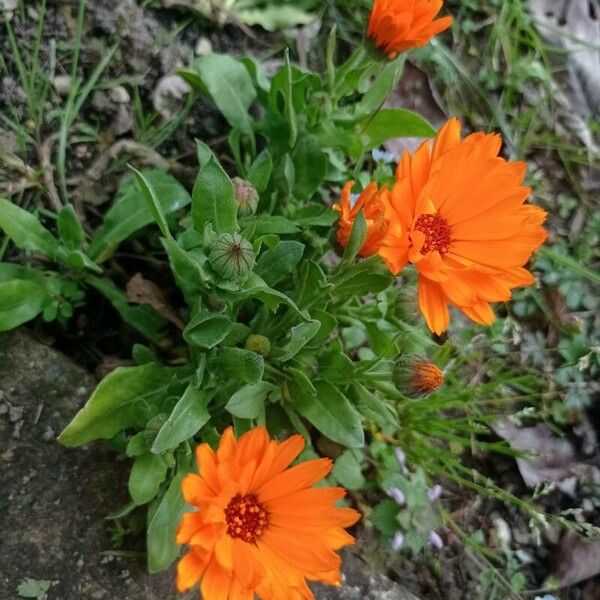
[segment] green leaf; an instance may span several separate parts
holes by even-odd
[[[199,291],[204,293],[208,288],[208,277],[202,267],[202,263],[193,255],[185,250],[172,238],[163,238],[162,242],[168,255],[171,269],[179,286],[186,295]]]
[[[289,220],[282,216],[276,215],[266,215],[261,214],[260,216],[244,218],[239,224],[243,227],[251,227],[255,237],[267,234],[290,234],[297,233],[299,230],[295,222]]]
[[[308,398],[316,398],[317,393],[315,388],[308,376],[303,372],[296,368],[290,367],[288,369],[292,376],[296,385],[298,386],[300,393],[304,396]]]
[[[130,427],[144,427],[149,419],[157,413],[172,378],[178,373],[177,369],[162,366],[154,363],[133,367],[121,367],[113,371],[101,381],[89,400],[59,436],[59,441],[66,446],[78,446],[97,439],[110,439],[119,432]]]
[[[400,509],[394,500],[388,498],[384,500],[374,508],[369,517],[369,519],[373,524],[384,536],[389,537],[393,536],[399,528],[397,517]]]
[[[365,479],[362,474],[360,458],[357,458],[356,454],[360,454],[355,451],[350,450],[346,450],[336,459],[332,474],[341,485],[350,490],[355,490],[364,487],[365,483]]]
[[[161,205],[151,183],[146,178],[143,174],[129,164],[129,169],[133,172],[139,188],[146,202],[149,209],[163,236],[166,238],[170,237],[169,228]]]
[[[344,264],[348,264],[353,261],[364,244],[366,240],[368,231],[367,229],[367,225],[363,210],[360,210],[354,221],[349,239],[343,255],[343,260]]]
[[[247,174],[247,178],[252,184],[256,190],[260,193],[264,192],[268,186],[273,166],[271,156],[267,148],[260,153],[251,166]]]
[[[214,157],[211,157],[206,165],[199,171],[192,193],[192,215],[195,229],[202,233],[207,223],[212,223],[214,230],[217,234],[224,233],[231,233],[237,231],[237,209],[233,184],[224,170]]]
[[[50,588],[53,583],[49,580],[38,580],[27,577],[26,576],[17,587],[17,594],[23,598],[35,598],[41,600],[46,597],[46,593]]]
[[[33,281],[43,286],[45,284],[46,278],[42,270],[29,266],[23,266],[12,263],[8,263],[0,262],[0,282],[4,282],[16,279],[22,280]]]
[[[323,434],[330,439],[350,448],[358,448],[364,444],[364,433],[359,413],[353,407],[345,396],[336,387],[326,382],[320,381],[314,383],[316,397],[309,396],[302,392],[298,386],[291,384],[290,391],[294,407]]]
[[[246,69],[240,62],[228,55],[213,53],[196,59],[193,65],[210,95],[213,101],[231,126],[240,130],[247,135],[252,135],[252,121],[248,113],[250,107],[256,98],[256,92],[251,77]]]
[[[103,224],[97,231],[90,246],[88,253],[92,259],[101,261],[106,259],[110,254],[110,250],[155,220],[153,214],[137,184],[136,179],[132,177],[127,179],[119,189],[115,202],[105,215]],[[191,200],[190,195],[180,183],[164,171],[158,170],[145,170],[141,172],[148,183],[154,191],[164,215],[170,214],[189,204]]]
[[[163,337],[162,332],[166,324],[166,320],[154,309],[148,305],[131,306],[125,293],[121,290],[110,280],[89,275],[85,278],[86,283],[92,286],[108,299],[124,321],[141,333],[148,339],[160,345]]]
[[[262,378],[264,370],[264,358],[256,353],[246,350],[237,348],[223,347],[219,353],[219,364],[225,375],[230,377],[234,377],[247,383],[258,383]]]
[[[315,336],[321,327],[321,323],[316,320],[311,320],[311,321],[292,327],[290,340],[283,349],[283,355],[279,357],[280,362],[285,362],[293,358]]]
[[[293,195],[297,198],[301,199],[310,198],[316,191],[326,175],[328,164],[327,157],[321,149],[316,137],[312,135],[305,135],[299,139],[292,154],[295,174],[295,180],[293,188]]]
[[[0,283],[0,332],[9,330],[31,320],[41,313],[46,303],[49,299],[46,289],[41,285],[32,280],[25,280],[17,279]]]
[[[159,431],[152,445],[152,452],[159,454],[177,447],[182,442],[192,437],[209,421],[210,417],[207,407],[212,396],[211,392],[196,389],[190,384],[176,405],[168,419]]]
[[[185,328],[183,334],[185,340],[190,344],[201,348],[210,349],[214,347],[225,339],[231,330],[232,324],[228,317],[222,314],[208,313],[201,313],[193,318],[191,322]]]
[[[80,272],[86,269],[99,274],[102,273],[102,269],[83,252],[80,250],[72,250],[66,255],[65,262],[69,268],[76,272]]]
[[[359,129],[363,143],[363,147],[366,151],[380,146],[388,139],[399,137],[430,137],[434,136],[436,132],[428,122],[422,117],[416,113],[402,109],[382,109],[371,118],[359,123]]]
[[[360,118],[371,114],[379,109],[387,99],[396,83],[401,73],[404,62],[404,56],[400,56],[398,59],[388,62],[370,86],[368,90],[355,108],[355,115]]]
[[[39,252],[51,258],[55,256],[59,247],[58,242],[50,232],[44,227],[36,216],[13,203],[0,197],[0,227],[6,234],[19,248],[35,252]]]
[[[157,494],[163,481],[165,480],[167,471],[167,464],[163,457],[155,454],[146,453],[136,458],[131,470],[128,485],[129,492],[132,499],[137,505],[142,505],[151,501]]]
[[[308,24],[316,19],[317,15],[292,4],[282,3],[283,4],[269,3],[263,7],[257,8],[246,8],[234,10],[235,16],[242,22],[252,26],[258,25],[269,31],[275,31]]]
[[[330,382],[350,382],[353,378],[355,367],[352,361],[343,351],[339,350],[334,347],[319,357],[319,373],[322,378]]]
[[[391,425],[398,426],[398,419],[392,408],[374,395],[361,384],[354,382],[353,387],[357,402],[357,408],[366,418],[375,422],[382,426]]]
[[[275,247],[264,252],[258,260],[255,269],[255,273],[264,279],[268,286],[272,286],[285,278],[294,271],[301,259],[305,248],[304,244],[296,241],[281,241]]]
[[[225,408],[230,413],[238,418],[251,419],[257,419],[264,411],[264,402],[267,396],[274,388],[273,384],[263,381],[257,382],[259,383],[246,385],[231,396]]]
[[[262,278],[255,273],[251,272],[245,282],[240,292],[236,293],[236,300],[253,297],[258,299],[274,312],[281,303],[288,305],[302,320],[306,321],[310,320],[308,316],[302,312],[289,296],[279,291],[269,287]]]
[[[85,241],[85,233],[72,205],[68,204],[62,208],[58,214],[57,222],[60,238],[67,248],[72,249],[77,249],[81,247]]]
[[[185,474],[178,474],[172,480],[163,497],[154,501],[150,506],[148,513],[147,540],[147,547],[148,565],[150,572],[154,573],[168,568],[177,557],[179,553],[179,547],[175,542],[177,528],[186,507],[181,490],[181,483]]]

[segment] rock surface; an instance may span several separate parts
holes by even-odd
[[[50,587],[43,598],[54,600],[183,600],[199,597],[197,592],[179,596],[174,589],[172,572],[151,576],[147,574],[143,557],[111,551],[110,526],[104,517],[127,503],[126,482],[129,465],[101,444],[76,450],[64,449],[54,440],[64,425],[85,401],[96,382],[89,374],[60,353],[36,341],[26,331],[0,335],[0,596],[4,600],[16,600],[22,597],[16,591],[28,578]],[[352,551],[344,556],[344,586],[340,589],[315,586],[317,600],[419,600],[382,575],[369,573],[369,569]]]
[[[26,579],[52,582],[47,594],[48,600],[175,600],[172,572],[157,576],[147,576],[143,558],[120,557],[107,553],[112,547],[106,515],[127,503],[126,488],[127,464],[114,461],[116,456],[102,445],[76,450],[64,449],[54,440],[64,425],[86,400],[95,383],[90,375],[61,354],[37,342],[25,332],[0,335],[0,413],[0,466],[0,599],[5,600],[20,599],[17,588]]]

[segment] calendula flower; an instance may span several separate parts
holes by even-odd
[[[452,304],[474,321],[481,324],[491,324],[495,317],[489,303],[509,301],[512,288],[531,285],[535,279],[524,267],[533,253],[546,239],[547,234],[542,225],[547,215],[541,208],[524,203],[532,191],[522,184],[526,169],[525,162],[510,162],[499,156],[501,137],[493,134],[475,133],[461,140],[459,120],[451,118],[438,133],[432,149],[428,140],[411,156],[406,150],[396,170],[396,182],[391,192],[386,217],[390,222],[386,237],[379,251],[393,273],[397,273],[409,262],[415,264],[419,273],[419,305],[430,329],[437,334],[443,333],[449,325],[448,305]]]
[[[443,384],[444,378],[442,371],[433,363],[427,359],[414,354],[400,355],[395,362],[392,378],[395,386],[401,393],[410,398],[415,399],[423,397],[431,393]]]
[[[391,59],[395,58],[401,52],[426,45],[432,37],[450,27],[453,21],[451,16],[435,19],[441,9],[443,4],[442,0],[375,0],[370,16],[367,32],[368,37],[372,39],[376,47],[383,52]]]
[[[348,182],[342,190],[340,202],[332,207],[339,212],[340,216],[337,227],[337,240],[343,249],[347,246],[355,219],[362,209],[367,225],[367,237],[359,252],[360,256],[369,256],[377,253],[387,229],[387,223],[385,219],[385,207],[390,204],[388,197],[390,193],[388,187],[379,189],[376,183],[372,183],[357,196],[353,198],[351,192],[354,182]]]
[[[236,439],[231,428],[224,432],[216,452],[207,444],[200,444],[195,451],[200,474],[190,474],[181,482],[184,500],[199,510],[184,515],[178,530],[176,542],[190,547],[177,566],[177,590],[184,591],[200,583],[203,600],[252,600],[256,594],[263,600],[297,600],[314,599],[306,580],[340,585],[340,558],[335,551],[346,545],[354,543],[354,538],[343,529],[357,522],[360,515],[355,510],[334,506],[346,493],[339,487],[311,487],[330,472],[333,463],[328,459],[315,459],[290,467],[305,446],[301,435],[293,436],[281,443],[270,439],[265,428],[259,427]]]

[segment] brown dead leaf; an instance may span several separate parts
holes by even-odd
[[[541,483],[552,482],[559,482],[573,475],[571,468],[576,462],[576,451],[568,440],[555,436],[548,427],[542,424],[526,428],[518,428],[510,419],[503,419],[495,422],[492,426],[497,435],[507,441],[512,449],[528,453],[531,458],[517,458],[516,461],[520,472],[526,485],[532,488]]]
[[[572,532],[566,532],[557,548],[557,553],[554,560],[554,565],[551,574],[547,580],[547,587],[556,589],[569,586],[593,577],[600,573],[600,541],[591,541]]]
[[[141,273],[137,273],[128,282],[126,290],[129,301],[141,305],[145,304],[150,306],[180,329],[184,329],[184,324],[171,304],[165,292],[157,285],[153,282],[144,278]]]

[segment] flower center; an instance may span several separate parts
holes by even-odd
[[[451,240],[451,232],[450,227],[446,219],[437,214],[422,214],[417,219],[414,226],[414,229],[422,232],[425,236],[425,241],[421,249],[421,254],[426,254],[432,251],[436,251],[442,254],[448,253]]]
[[[268,513],[264,507],[258,500],[256,495],[252,494],[243,496],[238,493],[231,500],[225,510],[225,517],[228,535],[234,538],[238,538],[247,543],[255,543],[263,535],[264,531],[268,524]]]

